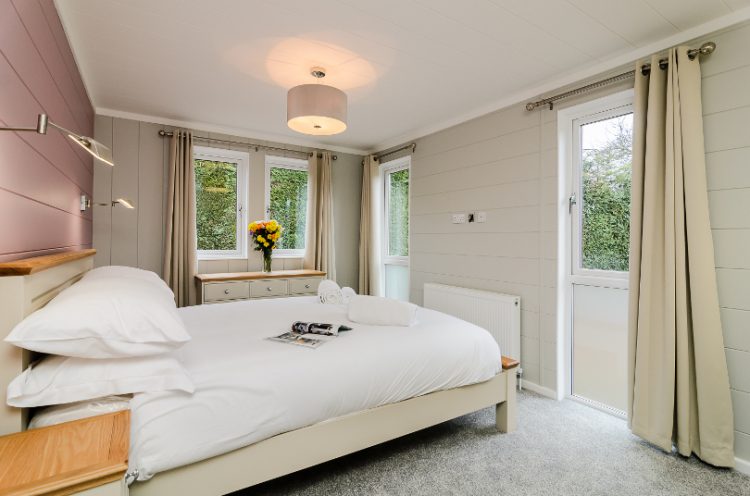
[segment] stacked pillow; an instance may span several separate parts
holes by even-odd
[[[7,401],[10,406],[27,407],[70,403],[112,395],[164,390],[181,390],[191,393],[194,389],[191,379],[180,363],[170,353],[191,339],[176,309],[173,293],[166,284],[153,272],[128,267],[110,266],[91,270],[78,282],[64,290],[43,308],[33,313],[12,330],[5,341],[26,349],[51,355],[34,364],[17,377],[8,387]]]

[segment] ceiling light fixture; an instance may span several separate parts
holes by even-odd
[[[73,142],[80,146],[95,158],[111,166],[114,166],[112,151],[102,144],[92,138],[78,134],[63,127],[49,120],[48,114],[38,114],[37,126],[32,128],[0,127],[0,131],[31,132],[36,132],[39,134],[46,135],[49,126],[57,129],[68,136]]]
[[[347,95],[342,91],[334,87],[321,84],[303,84],[289,89],[287,97],[287,123],[289,128],[300,133],[311,135],[330,135],[339,134],[347,129]],[[312,67],[310,74],[317,79],[322,79],[326,74],[325,69],[318,67]]]

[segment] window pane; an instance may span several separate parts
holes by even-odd
[[[632,138],[633,113],[588,124],[581,126],[582,189],[581,232],[582,268],[615,271],[627,271],[629,259],[630,198],[631,184]]]
[[[304,170],[292,169],[277,167],[270,167],[270,217],[277,220],[284,229],[282,237],[277,245],[278,249],[292,249],[303,250],[305,246],[305,236],[308,180],[308,173]]]
[[[405,169],[390,173],[388,182],[389,192],[388,213],[388,256],[408,256],[409,216],[409,169]]]
[[[196,209],[197,245],[197,250],[237,250],[237,163],[203,160],[195,160]]]

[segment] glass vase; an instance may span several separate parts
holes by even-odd
[[[268,273],[272,272],[272,253],[269,249],[269,251],[263,251],[263,272],[267,272]]]

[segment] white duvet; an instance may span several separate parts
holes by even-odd
[[[346,307],[319,304],[316,298],[286,298],[199,306],[181,309],[180,313],[193,339],[175,353],[190,373],[195,383],[195,393],[170,392],[137,394],[131,402],[132,422],[130,470],[138,469],[138,480],[150,479],[156,473],[231,451],[278,434],[332,418],[440,390],[489,380],[500,371],[500,350],[488,332],[464,321],[430,310],[419,308],[416,325],[409,327],[384,327],[349,324],[353,329],[314,350],[264,339],[287,331],[294,320],[346,323]]]

